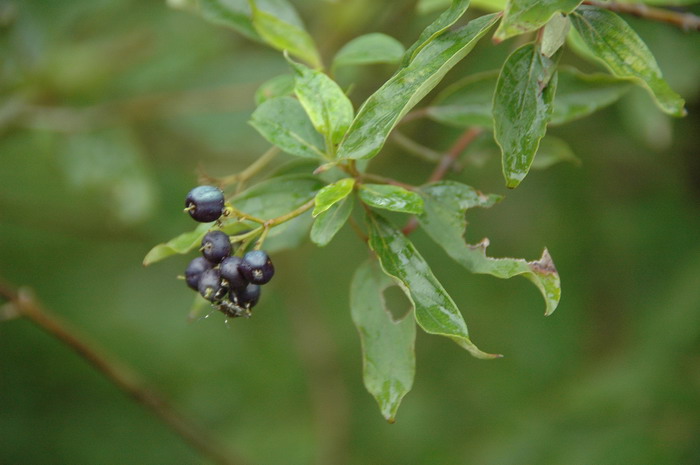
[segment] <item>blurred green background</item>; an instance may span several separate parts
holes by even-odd
[[[700,455],[700,35],[626,17],[651,47],[672,87],[687,98],[689,117],[672,121],[657,111],[644,91],[633,91],[617,104],[589,118],[549,131],[568,141],[582,162],[533,172],[517,190],[506,192],[496,156],[449,176],[507,198],[490,210],[469,212],[468,241],[491,238],[490,255],[536,258],[547,245],[562,277],[563,296],[556,314],[545,319],[539,292],[524,279],[503,280],[467,274],[419,231],[412,237],[463,312],[474,341],[484,350],[506,354],[500,361],[478,361],[444,338],[417,335],[417,377],[392,426],[386,423],[362,383],[360,345],[347,308],[351,274],[366,255],[364,244],[347,228],[324,250],[310,244],[274,255],[277,272],[253,318],[224,325],[221,314],[191,323],[186,320],[193,293],[176,278],[191,257],[177,257],[143,269],[141,259],[151,247],[195,226],[181,211],[186,192],[197,183],[197,167],[215,176],[241,171],[268,147],[246,122],[254,107],[253,92],[264,81],[288,69],[280,54],[158,1],[115,0],[0,1],[0,276],[11,283],[32,287],[45,305],[137,370],[179,409],[252,464],[398,464],[425,463],[494,465],[551,464],[699,464]],[[128,398],[70,350],[26,320],[0,322],[0,464],[197,464],[208,463],[148,412]],[[434,16],[414,16],[412,1],[308,1],[295,3],[328,59],[345,41],[364,32],[385,31],[408,45]],[[433,168],[390,144],[373,165],[373,170],[412,183],[421,183]],[[514,41],[495,46],[486,40],[446,78],[450,82],[470,72],[499,68]],[[377,66],[341,73],[340,83],[356,82],[352,97],[356,104],[392,73],[391,67]],[[436,149],[446,149],[459,133],[424,121],[405,126],[405,133]],[[563,61],[592,71],[567,49]],[[407,306],[396,291],[389,299]]]

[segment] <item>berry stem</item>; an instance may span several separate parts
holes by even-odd
[[[210,178],[223,188],[233,184],[238,183],[237,192],[239,192],[243,189],[245,182],[246,182],[257,174],[274,159],[277,154],[281,152],[277,146],[273,146],[265,152],[254,162],[241,172],[218,179],[214,178]],[[208,182],[211,179],[207,179]]]
[[[315,198],[312,198],[304,204],[288,213],[280,216],[276,218],[271,219],[264,222],[264,228],[271,228],[277,226],[294,218],[300,215],[314,207],[315,203]]]

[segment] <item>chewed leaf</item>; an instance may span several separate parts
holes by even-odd
[[[359,110],[338,149],[337,158],[342,159],[368,159],[374,157],[382,148],[390,133],[404,115],[412,108],[440,82],[447,72],[471,51],[481,37],[494,25],[498,18],[495,13],[477,18],[468,23],[465,27],[452,31],[445,32],[433,39],[420,50],[407,67],[401,69],[379,89],[367,99]]]
[[[544,135],[552,112],[553,102],[557,84],[557,77],[555,68],[557,60],[548,58],[541,54],[535,43],[529,43],[516,50],[506,59],[497,82],[493,104],[494,126],[494,136],[502,151],[502,166],[507,188],[516,188],[527,174],[537,151],[540,141]]]
[[[339,231],[349,218],[353,208],[354,201],[352,196],[347,196],[339,202],[334,204],[327,210],[321,213],[316,217],[310,232],[310,239],[317,245],[322,247],[328,244]]]
[[[377,208],[400,212],[416,214],[423,212],[423,201],[421,197],[415,193],[398,186],[379,184],[362,184],[359,191],[359,195],[362,201],[368,205]]]
[[[490,354],[483,352],[470,340],[466,324],[455,303],[431,271],[427,263],[404,234],[379,215],[368,213],[367,220],[370,246],[377,256],[384,272],[399,281],[402,289],[414,306],[416,320],[423,330],[429,333],[448,337],[476,357],[486,359],[500,357],[496,354]]]
[[[345,198],[351,193],[355,183],[354,178],[345,178],[323,187],[315,197],[315,207],[313,211],[313,216],[315,217],[327,210],[335,204]]]
[[[547,23],[557,12],[568,13],[574,10],[581,2],[581,0],[551,0],[547,1],[535,0],[509,0],[506,6],[503,21],[494,35],[494,40],[501,41],[513,36],[536,30]]]
[[[415,371],[415,322],[410,313],[399,321],[394,321],[383,297],[383,292],[388,288],[397,284],[382,271],[375,260],[369,260],[360,266],[355,273],[351,284],[350,301],[352,319],[361,338],[363,357],[363,378],[366,388],[375,398],[379,405],[381,413],[389,422],[393,423],[401,400],[412,387]]]
[[[423,195],[425,208],[423,214],[419,216],[420,224],[428,234],[449,256],[473,273],[486,274],[505,279],[520,275],[532,281],[538,288],[544,297],[546,306],[546,315],[551,314],[557,307],[561,293],[559,276],[546,248],[539,260],[528,262],[524,259],[502,258],[491,258],[486,255],[486,249],[489,244],[487,239],[476,245],[466,244],[463,237],[466,226],[465,210],[475,207],[489,207],[500,199],[496,196],[483,194],[468,186],[455,182],[443,181],[421,187],[419,191]]]
[[[379,63],[396,63],[400,61],[404,53],[404,47],[399,41],[390,36],[380,33],[370,33],[358,37],[345,44],[338,52],[334,58],[333,63],[333,68],[354,65],[363,65]]]
[[[570,15],[571,22],[588,49],[596,58],[604,63],[613,74],[621,78],[633,79],[636,83],[640,84],[650,92],[661,110],[670,115],[678,117],[685,115],[684,101],[677,93],[673,91],[664,79],[653,55],[646,45],[631,27],[621,18],[613,12],[589,6],[582,6]]]

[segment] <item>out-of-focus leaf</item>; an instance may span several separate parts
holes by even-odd
[[[378,90],[363,104],[338,149],[338,158],[360,159],[373,157],[380,151],[391,131],[405,114],[433,89],[450,69],[470,52],[475,44],[497,22],[497,15],[493,14],[476,18],[464,27],[454,31],[446,32],[429,42],[416,56],[408,66],[399,71]]]
[[[275,9],[274,13],[264,8],[264,2],[249,0],[252,10],[252,20],[254,28],[262,39],[271,46],[282,51],[286,50],[291,54],[305,61],[315,68],[322,68],[321,59],[313,39],[304,28],[296,13],[292,16],[288,15],[282,16]]]
[[[544,136],[551,113],[557,82],[555,66],[557,60],[544,57],[533,43],[522,46],[509,56],[504,64],[497,83],[493,104],[494,126],[494,136],[502,151],[502,166],[507,188],[516,188],[526,175],[537,151],[540,139]]]
[[[571,67],[559,67],[557,88],[550,124],[561,124],[581,118],[615,102],[631,88],[631,82],[606,74],[599,73],[591,74],[585,74]]]
[[[401,59],[405,51],[403,45],[397,40],[390,36],[380,33],[370,33],[358,37],[345,44],[336,54],[333,61],[333,68],[352,65],[362,65],[380,63],[398,63]]]
[[[360,184],[359,195],[361,200],[368,205],[373,207],[392,211],[416,214],[423,212],[423,201],[421,197],[415,193],[398,186],[383,184]]]
[[[350,298],[351,316],[361,338],[363,359],[363,378],[366,389],[374,396],[385,419],[393,424],[401,400],[412,387],[415,371],[415,322],[410,312],[399,321],[395,321],[387,307],[383,295],[384,290],[396,284],[390,277],[383,273],[376,260],[370,259],[360,266],[355,273],[351,285]]]
[[[264,245],[265,250],[271,254],[286,250],[298,248],[305,241],[309,234],[309,230],[313,220],[312,215],[308,211],[303,214],[272,229],[266,239]]]
[[[448,337],[476,357],[486,359],[500,357],[496,354],[490,354],[483,352],[470,340],[466,324],[457,306],[434,275],[426,262],[406,236],[382,217],[373,213],[368,213],[367,220],[370,246],[377,256],[384,272],[398,280],[402,289],[414,306],[416,320],[423,330],[429,333]]]
[[[578,165],[582,163],[576,156],[570,146],[563,140],[554,136],[547,135],[542,140],[540,144],[535,158],[530,169],[535,169],[542,170],[560,162],[569,162]]]
[[[323,187],[323,183],[316,177],[311,175],[289,175],[269,179],[255,185],[234,197],[231,202],[239,210],[252,216],[267,220],[288,213],[313,198],[319,190]]]
[[[336,203],[342,200],[351,193],[355,183],[354,178],[344,178],[330,185],[323,187],[315,197],[315,206],[313,212],[314,217],[327,210]]]
[[[506,6],[504,16],[502,21],[494,35],[494,40],[501,41],[514,36],[538,29],[544,25],[557,13],[569,13],[575,9],[581,2],[581,0],[550,0],[546,1],[532,0],[509,0]]]
[[[450,7],[445,11],[432,23],[422,31],[418,39],[405,52],[402,65],[404,67],[408,66],[421,50],[424,47],[454,24],[467,10],[470,2],[469,0],[452,0]]]
[[[677,93],[673,91],[664,79],[654,57],[646,45],[631,27],[621,18],[613,12],[589,6],[582,6],[570,15],[571,21],[587,48],[618,77],[631,79],[646,88],[651,93],[660,109],[670,115],[679,117],[685,115],[684,101]]]
[[[463,237],[466,226],[465,211],[474,207],[489,207],[501,198],[493,195],[485,195],[466,185],[449,181],[442,181],[421,187],[419,191],[424,197],[424,213],[418,217],[421,225],[431,238],[451,257],[473,273],[486,274],[505,279],[521,275],[534,283],[544,297],[546,306],[546,315],[551,314],[557,307],[561,293],[559,276],[546,248],[538,261],[528,262],[522,259],[487,257],[486,252],[489,242],[487,238],[475,245],[466,244]]]
[[[289,74],[283,74],[270,79],[265,82],[256,90],[255,97],[255,102],[258,106],[268,100],[279,97],[289,96],[293,95],[294,91],[295,81],[293,76]]]
[[[200,15],[205,19],[213,23],[228,27],[238,32],[251,39],[261,41],[261,38],[255,30],[252,23],[250,6],[247,0],[167,0],[168,5],[174,8],[181,9]]]
[[[618,0],[618,3],[632,3],[661,6],[680,6],[696,4],[698,3],[698,0]]]
[[[334,204],[327,210],[321,213],[316,217],[310,232],[310,238],[312,242],[322,247],[328,244],[339,231],[348,219],[353,209],[354,200],[352,196],[344,197],[340,202]]]
[[[323,138],[316,131],[299,101],[290,97],[277,97],[262,103],[252,114],[250,124],[267,140],[289,154],[308,158],[325,159]]]
[[[317,131],[325,135],[334,143],[340,142],[352,121],[354,112],[352,104],[339,86],[332,79],[322,72],[314,70],[288,59],[295,74],[295,93]]]
[[[555,13],[546,25],[545,25],[540,46],[542,54],[548,57],[552,57],[565,42],[570,28],[570,22],[568,18],[560,13]]]
[[[493,103],[493,96],[498,76],[498,70],[474,74],[462,79],[449,86],[439,93],[427,109],[428,116],[434,120],[444,124],[460,127],[480,126],[489,128],[493,127],[492,107]]]
[[[416,6],[417,14],[425,14],[448,7],[452,0],[419,0]],[[495,12],[503,10],[508,0],[472,0],[471,6],[490,12]]]

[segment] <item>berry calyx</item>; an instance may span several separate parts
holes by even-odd
[[[261,286],[254,284],[249,284],[244,288],[230,291],[230,298],[240,307],[250,309],[256,305],[261,295]]]
[[[219,301],[225,294],[227,290],[223,285],[221,278],[220,271],[217,269],[213,268],[203,272],[200,277],[198,286],[198,290],[205,299],[214,302]]]
[[[242,274],[239,269],[239,266],[242,261],[241,257],[235,256],[231,256],[223,259],[219,266],[221,277],[227,281],[232,289],[241,289],[247,286],[249,282]]]
[[[194,290],[198,290],[199,281],[202,273],[212,268],[211,263],[203,257],[197,257],[190,262],[187,267],[185,271],[185,279],[187,284],[190,288]]]
[[[202,241],[201,246],[202,255],[213,264],[221,262],[222,260],[230,255],[232,247],[228,235],[220,230],[207,232]]]
[[[243,259],[239,266],[239,270],[248,281],[253,284],[264,284],[270,281],[274,274],[274,267],[267,253],[261,250],[255,250],[246,253],[243,257]]]
[[[224,210],[224,203],[225,201],[223,191],[217,187],[204,185],[193,188],[187,195],[185,204],[186,209],[192,218],[200,222],[209,222],[216,221],[222,214]]]

